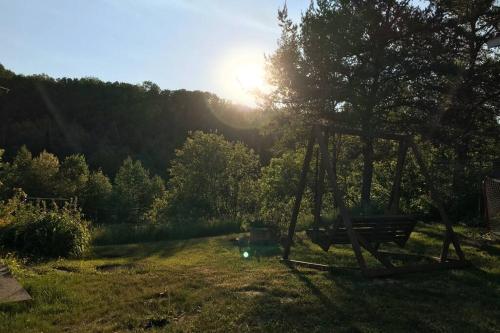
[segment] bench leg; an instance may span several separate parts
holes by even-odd
[[[359,241],[360,245],[364,248],[371,254],[382,264],[386,267],[388,268],[392,268],[394,267],[391,262],[380,253],[365,240],[362,236],[355,232],[355,234]]]

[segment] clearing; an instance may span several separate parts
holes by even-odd
[[[434,332],[500,332],[500,247],[499,243],[476,247],[470,241],[462,244],[467,257],[474,265],[471,269],[417,274],[394,278],[370,280],[362,277],[359,272],[347,270],[331,273],[302,268],[292,269],[279,262],[280,249],[268,249],[260,253],[250,252],[250,258],[244,259],[240,249],[231,241],[236,235],[189,240],[95,247],[92,256],[84,260],[56,260],[27,266],[15,272],[18,279],[34,298],[32,302],[0,305],[0,332],[89,332],[154,331],[291,332],[326,332],[380,332],[411,331]],[[292,258],[315,261],[353,267],[355,263],[350,247],[335,247],[327,255],[300,234],[292,251]],[[440,227],[419,225],[407,245],[414,252],[438,254],[440,249]],[[457,228],[459,233],[464,234],[464,228]]]

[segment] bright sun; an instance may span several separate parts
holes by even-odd
[[[263,54],[255,51],[241,50],[240,51],[229,54],[222,64],[217,76],[223,91],[223,95],[234,102],[248,106],[253,107],[257,106],[258,102],[258,93],[261,92],[265,93],[269,91],[270,87],[265,80],[265,66]]]

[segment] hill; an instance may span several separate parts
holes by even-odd
[[[246,107],[235,105],[207,92],[179,90],[162,90],[154,83],[148,82],[138,85],[116,82],[104,82],[94,78],[73,79],[69,78],[54,79],[45,75],[17,75],[0,65],[0,85],[9,89],[8,93],[0,94],[0,147],[6,149],[7,158],[24,144],[35,154],[45,149],[60,157],[75,153],[83,153],[93,168],[101,168],[112,176],[127,156],[141,160],[147,168],[160,175],[164,175],[176,148],[184,142],[189,131],[199,130],[220,132],[228,139],[242,141],[259,152],[265,151],[266,141],[259,133],[258,128],[266,116]]]

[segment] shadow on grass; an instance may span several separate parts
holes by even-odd
[[[161,257],[163,258],[173,256],[178,253],[189,247],[204,243],[207,240],[201,239],[182,240],[176,241],[166,241],[147,243],[140,243],[121,245],[112,245],[98,246],[94,247],[93,253],[90,259],[103,259],[126,258],[141,259],[154,256]]]
[[[493,256],[500,256],[500,246],[494,244],[490,244],[486,242],[475,242],[470,240],[461,234],[459,239],[461,246],[468,246],[485,252]],[[419,230],[420,233],[425,235],[435,240],[441,240],[445,237],[443,235],[437,232],[428,229]]]
[[[325,276],[326,280],[319,279],[311,280],[307,271],[302,271],[288,264],[290,271],[310,292],[320,304],[324,313],[332,312],[341,313],[343,330],[350,331],[357,331],[368,325],[372,328],[377,327],[386,331],[407,329],[411,327],[417,331],[495,331],[495,326],[484,322],[482,306],[490,306],[491,311],[498,311],[500,304],[500,292],[495,286],[500,285],[500,274],[488,272],[477,268],[463,270],[413,274],[381,279],[365,279],[358,273],[336,273],[318,274],[313,276]],[[450,312],[437,311],[443,314],[431,313],[440,307],[455,308]]]

